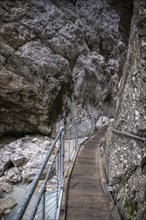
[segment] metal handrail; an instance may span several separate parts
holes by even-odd
[[[77,118],[70,122],[65,126],[61,127],[44,160],[43,161],[41,166],[34,178],[30,186],[23,199],[19,205],[14,216],[13,220],[23,220],[23,217],[28,220],[38,219],[42,220],[49,219],[58,220],[59,218],[63,188],[64,184],[64,172],[68,164],[72,158],[82,140],[83,140],[93,133],[95,129],[96,122],[102,114],[93,113],[86,116],[79,118]],[[31,201],[36,193],[35,191],[42,176],[42,175],[46,169],[47,173],[40,188],[33,210],[30,206]],[[53,183],[51,192],[48,191],[49,185],[50,187],[52,175],[55,179],[55,182]],[[102,120],[101,125],[102,127],[103,122]],[[52,163],[48,165],[48,162]],[[51,199],[53,195],[54,199]]]
[[[124,135],[134,139],[136,139],[140,141],[145,141],[145,138],[140,137],[136,135],[133,135],[133,134],[121,131],[120,130],[112,129],[112,131],[118,134]]]
[[[56,137],[54,142],[51,147],[42,164],[39,170],[35,176],[30,186],[29,190],[28,190],[20,204],[16,214],[14,218],[14,220],[18,220],[22,219],[23,215],[34,192],[39,181],[48,161],[53,150],[60,135],[63,130],[63,127],[58,133]]]
[[[97,113],[92,113],[86,116],[81,116],[83,117],[76,118],[71,121],[64,126],[65,130],[69,125],[73,124],[71,125],[75,124],[73,123],[76,122],[77,120],[82,121],[87,119],[87,118],[91,119],[89,118],[97,116],[99,118],[102,114],[103,113],[99,113],[95,112]]]

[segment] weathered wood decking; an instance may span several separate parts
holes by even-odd
[[[101,164],[101,160],[99,150],[102,140],[106,131],[107,127],[103,127],[100,131],[96,132],[93,136],[80,146],[80,148],[73,167],[68,183],[66,208],[65,212],[65,219],[68,220],[118,220],[120,219],[116,211],[115,207],[107,190],[106,184],[103,176]]]

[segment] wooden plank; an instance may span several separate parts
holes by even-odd
[[[70,218],[68,219],[73,220],[111,220],[113,219],[110,212],[104,212],[94,211],[89,209],[83,210],[85,209],[81,210],[77,210],[73,209],[75,210],[68,210],[67,214]]]
[[[90,139],[81,145],[75,160],[74,161],[74,165],[70,174],[70,178],[68,180],[68,188],[66,191],[66,213],[64,213],[64,220],[97,220],[119,220],[119,218],[116,219],[116,215],[114,203],[112,201],[107,189],[107,186],[105,186],[105,176],[104,176],[100,153],[100,146],[103,141],[103,138],[107,128],[105,127],[93,135]]]

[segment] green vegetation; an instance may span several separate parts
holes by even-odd
[[[133,201],[127,198],[126,198],[125,202],[124,207],[126,210],[125,210],[127,214],[127,220],[133,220],[134,217],[136,217],[138,210],[138,205],[136,201]]]

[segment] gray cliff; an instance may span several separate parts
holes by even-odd
[[[112,128],[139,136],[145,139],[146,135],[146,0],[69,0],[13,0],[0,0],[0,137],[11,134],[17,135],[30,134],[54,135],[58,127],[73,118],[78,116],[82,116],[91,112],[98,112],[103,111],[105,117],[111,115],[114,120],[108,131],[106,142],[102,149],[104,163],[108,182],[112,184],[115,190],[115,201],[118,209],[123,220],[146,220],[146,144],[140,141],[112,132]]]
[[[116,113],[112,128],[117,129],[121,131],[130,133],[144,139],[146,138],[146,1],[140,1],[134,0],[134,10],[132,18],[130,36],[128,50],[121,81],[119,91],[118,90]],[[142,220],[146,219],[146,143],[126,136],[115,133],[111,133],[111,127],[109,130],[107,144],[108,148],[108,152],[106,156],[106,167],[110,183],[112,183],[116,191],[116,202],[123,220]]]
[[[123,65],[127,48],[132,10],[131,1],[127,4],[124,0],[119,9],[118,1],[96,0],[85,1],[81,0],[75,1],[64,0],[20,1],[21,0],[12,1],[4,0],[0,2],[0,12],[0,134],[19,133],[36,133],[49,134],[56,129],[57,123],[61,121],[63,123],[72,118],[78,115],[82,115],[102,109],[106,115],[109,110],[113,113],[114,110],[118,84],[122,74]]]

